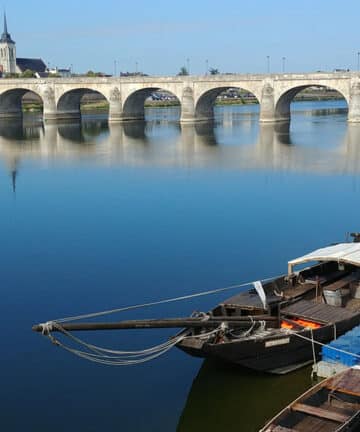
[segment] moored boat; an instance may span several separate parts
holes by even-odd
[[[177,347],[194,356],[219,359],[260,371],[276,373],[285,373],[302,366],[318,358],[322,343],[327,343],[360,323],[360,258],[360,242],[342,243],[319,249],[299,258],[289,261],[288,274],[264,283],[256,282],[254,288],[236,295],[222,302],[206,315],[210,319],[221,317],[231,318],[248,317],[250,327],[244,331],[232,328],[224,322],[222,330],[209,336],[205,320],[203,327],[186,329],[179,334],[185,337],[178,343]],[[294,266],[316,261],[314,265],[294,272]],[[261,320],[265,316],[277,318],[273,320]]]
[[[346,370],[323,381],[313,387],[290,404],[263,427],[259,432],[307,432],[311,431],[334,432],[354,432],[360,430],[360,368],[357,366]]]
[[[318,359],[321,347],[360,323],[360,234],[354,234],[355,240],[351,243],[340,243],[317,250],[288,262],[288,274],[268,280],[254,282],[249,290],[243,291],[215,306],[211,311],[181,318],[121,321],[113,323],[75,323],[71,321],[137,308],[145,305],[135,306],[48,322],[33,327],[34,331],[39,331],[50,338],[52,342],[84,358],[102,363],[120,365],[140,363],[157,357],[174,346],[194,356],[219,359],[259,371],[279,374],[288,372]],[[139,351],[103,350],[85,343],[82,344],[90,353],[73,349],[63,344],[51,334],[56,331],[70,337],[69,331],[130,329],[175,328],[183,329],[168,341],[155,347]],[[166,299],[164,303],[179,299]],[[309,262],[314,264],[305,267]],[[162,303],[161,301],[149,305]]]

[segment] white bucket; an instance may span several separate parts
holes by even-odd
[[[333,291],[334,290],[324,290],[324,296],[327,304],[334,306],[342,306],[342,300],[341,289]]]
[[[351,294],[353,298],[360,299],[360,281],[355,281],[351,283]]]

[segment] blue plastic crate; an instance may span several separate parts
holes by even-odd
[[[352,366],[360,363],[360,357],[356,357],[360,355],[360,326],[358,326],[343,335],[337,339],[332,341],[326,346],[322,348],[322,360],[330,362],[339,362],[343,364],[348,366]],[[341,352],[336,350],[347,351],[345,352]],[[333,349],[335,348],[338,350]]]

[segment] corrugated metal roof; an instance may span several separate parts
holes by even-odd
[[[323,248],[318,249],[303,256],[292,260],[287,263],[292,266],[307,262],[316,261],[331,261],[342,262],[356,265],[360,266],[360,243],[341,243],[334,245]]]

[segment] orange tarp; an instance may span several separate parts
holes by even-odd
[[[303,319],[295,318],[290,321],[292,321],[298,325],[306,328],[317,329],[321,327],[321,325],[317,323],[310,321],[305,320]],[[291,329],[295,326],[291,323],[284,321],[282,321],[281,324],[281,328]]]

